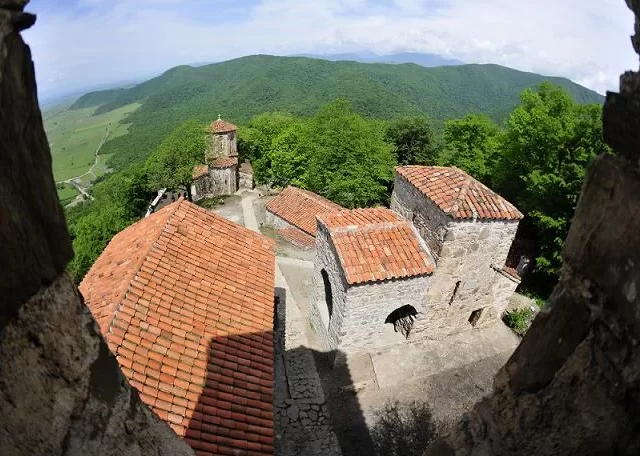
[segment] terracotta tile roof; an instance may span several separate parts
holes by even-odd
[[[237,157],[232,157],[222,156],[217,158],[213,161],[212,166],[214,168],[222,168],[234,166],[238,164],[238,160]]]
[[[273,241],[183,200],[179,200],[117,234],[98,259],[80,285],[80,290],[124,373],[146,403],[200,454],[273,454],[273,304],[275,263]]]
[[[214,133],[223,133],[237,131],[237,126],[231,123],[225,121],[220,119],[220,118],[210,124],[209,130]]]
[[[249,174],[253,174],[253,169],[251,164],[249,161],[245,161],[239,165],[239,171],[245,173]]]
[[[318,220],[328,229],[330,237],[338,256],[348,284],[354,284],[409,277],[430,274],[434,271],[434,267],[409,222],[388,209],[377,208],[373,209],[362,209],[346,210],[318,216]]]
[[[396,172],[400,175],[436,204],[448,215],[456,219],[473,219],[475,214],[476,219],[495,220],[519,220],[523,218],[523,214],[513,205],[505,199],[463,171],[455,167],[419,166],[405,166],[396,168]]]
[[[322,214],[338,210],[343,210],[343,207],[312,192],[291,186],[288,186],[276,197],[267,204],[266,209],[299,229],[312,236],[316,235],[317,227],[316,216]]]
[[[288,241],[295,245],[304,249],[312,249],[315,245],[315,238],[312,236],[294,227],[285,228],[277,229],[276,233]]]
[[[192,174],[192,178],[195,180],[201,177],[205,176],[209,173],[209,169],[208,165],[204,164],[205,165],[198,165],[194,166]]]

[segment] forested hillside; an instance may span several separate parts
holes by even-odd
[[[124,169],[133,163],[142,163],[171,130],[187,119],[193,118],[203,122],[209,121],[220,113],[227,119],[240,124],[263,112],[282,111],[301,116],[311,116],[321,106],[340,97],[351,102],[356,112],[369,118],[390,119],[406,116],[426,115],[432,120],[436,129],[440,129],[445,120],[474,112],[485,114],[497,122],[502,122],[517,104],[522,90],[548,80],[566,89],[577,103],[602,103],[603,97],[564,78],[554,78],[518,71],[497,65],[467,65],[433,68],[426,68],[413,64],[392,65],[323,60],[297,57],[250,56],[197,68],[186,66],[176,67],[155,78],[131,88],[88,93],[76,101],[73,107],[99,106],[95,114],[100,114],[134,102],[141,102],[142,106],[123,121],[131,124],[128,135],[109,141],[100,153],[113,153],[110,164],[117,169]]]

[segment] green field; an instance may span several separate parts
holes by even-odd
[[[64,206],[68,204],[75,199],[79,192],[70,184],[57,184],[57,192],[60,203]]]
[[[56,181],[62,181],[86,173],[94,163],[94,153],[107,133],[109,139],[126,134],[128,129],[128,124],[119,124],[123,118],[137,109],[141,105],[137,103],[132,103],[106,113],[93,116],[94,108],[70,109],[53,108],[44,113],[44,125],[51,149],[53,164],[53,171]],[[82,179],[85,184],[108,171],[105,163],[107,156],[100,156],[97,164],[92,171],[93,175],[89,174]]]

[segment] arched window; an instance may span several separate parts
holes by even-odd
[[[328,318],[330,321],[333,311],[333,298],[331,285],[329,279],[328,274],[325,269],[321,269],[321,274],[324,286],[325,300],[327,308],[328,314]]]
[[[385,323],[389,323],[393,324],[395,333],[399,331],[408,339],[411,330],[415,319],[418,313],[414,307],[410,305],[405,305],[396,309],[387,316]]]

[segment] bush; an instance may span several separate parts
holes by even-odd
[[[434,421],[430,407],[425,403],[414,402],[409,405],[400,406],[398,402],[388,404],[381,410],[376,413],[376,421],[371,431],[371,435],[376,455],[384,456],[421,456],[429,445],[437,436],[437,427]]]
[[[523,308],[507,312],[503,316],[503,322],[510,328],[515,332],[521,336],[525,334],[531,324],[533,313],[531,309],[527,308]]]

